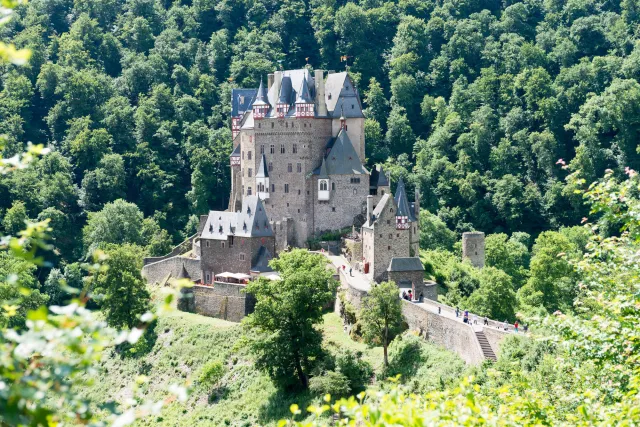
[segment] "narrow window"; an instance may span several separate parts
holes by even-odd
[[[297,172],[300,173],[302,172],[302,168],[301,163],[297,163]]]
[[[275,184],[271,184],[271,193],[274,193],[275,191]]]
[[[298,150],[297,149],[297,144],[293,144],[292,149],[293,154],[297,154]]]
[[[252,160],[252,151],[248,151],[247,156],[248,160]]]
[[[240,254],[240,260],[243,261],[245,260],[245,254]]]
[[[292,171],[292,163],[288,163],[288,172],[291,173]]]
[[[224,250],[225,247],[225,242],[221,242],[221,245]]]
[[[281,154],[285,154],[285,145],[283,144],[281,144],[280,150]]]
[[[269,162],[268,165],[268,170],[269,172],[273,171],[273,166],[272,162]]]
[[[242,151],[242,158],[244,161],[245,157],[245,153],[246,152]]]
[[[335,184],[336,183],[332,182],[332,191],[335,191]]]
[[[252,168],[248,168],[248,177],[252,177]]]
[[[335,212],[336,210],[336,208],[334,207],[332,207],[332,212]]]
[[[289,193],[289,184],[284,184],[284,191],[285,193]]]
[[[271,126],[273,128],[274,128],[274,124],[272,121]]]
[[[275,152],[275,146],[276,145],[272,144],[270,146],[270,154],[274,154]]]
[[[252,195],[252,187],[247,187],[247,195],[250,196]]]
[[[266,146],[262,145],[260,147],[260,154],[264,154],[265,152],[265,147]]]
[[[210,242],[208,241],[206,241],[206,247],[210,247]]]

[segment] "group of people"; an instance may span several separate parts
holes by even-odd
[[[473,314],[470,314],[468,310],[465,310],[463,314],[463,322],[469,324],[478,324],[478,316]],[[460,310],[457,306],[456,309],[456,318],[460,317]],[[487,326],[488,324],[488,319],[485,315],[484,319],[484,325]]]
[[[402,299],[404,299],[408,301],[414,301],[414,297],[413,293],[411,289],[409,289],[408,292],[403,290],[402,297]],[[417,299],[419,302],[423,302],[424,297],[421,291]]]

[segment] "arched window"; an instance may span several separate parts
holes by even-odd
[[[323,180],[321,181],[320,182],[320,191],[327,191],[328,189],[328,185],[327,181]]]

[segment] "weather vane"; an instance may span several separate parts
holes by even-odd
[[[346,55],[342,55],[340,59],[341,62],[345,62],[345,71],[348,71],[348,60],[351,58],[353,58],[353,56]]]

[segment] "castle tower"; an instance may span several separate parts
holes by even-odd
[[[318,178],[318,200],[324,201],[328,201],[330,198],[330,179],[327,172],[326,162],[323,157],[320,172]]]
[[[259,88],[254,102],[253,103],[253,118],[258,120],[264,118],[268,114],[270,107],[268,100],[266,89],[264,88],[262,80],[261,80]]]
[[[465,232],[462,236],[462,254],[463,260],[468,259],[475,267],[480,268],[484,267],[485,261],[485,234],[482,232]]]
[[[301,84],[301,88],[298,94],[295,104],[295,111],[296,117],[315,117],[314,106],[314,102],[310,94],[306,80],[307,79],[303,79]]]

